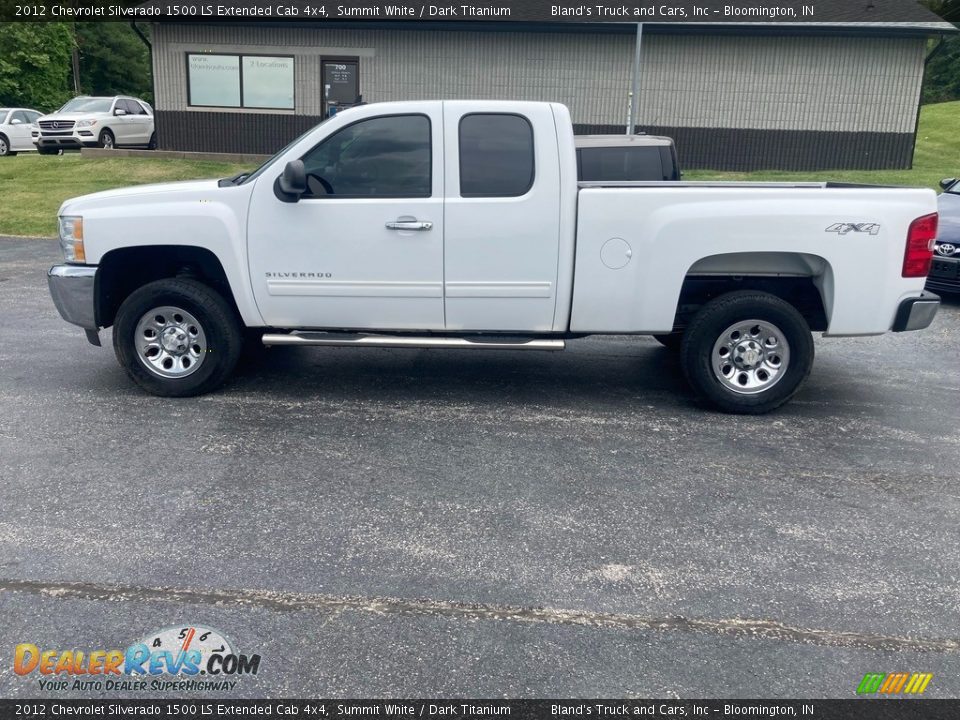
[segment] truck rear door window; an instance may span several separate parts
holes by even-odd
[[[463,197],[515,197],[525,195],[532,186],[534,178],[534,151],[532,126],[526,118],[512,114],[477,113],[464,116],[459,123],[460,194]]]
[[[359,121],[340,130],[320,143],[303,157],[309,191],[307,196],[408,198],[413,197],[430,197],[432,192],[430,119],[423,115],[395,115],[377,117]]]
[[[655,146],[629,148],[619,147],[585,147],[580,149],[580,181],[663,181],[664,177],[659,147]]]

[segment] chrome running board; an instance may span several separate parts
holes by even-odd
[[[327,346],[352,347],[409,348],[484,349],[499,349],[557,351],[565,349],[565,341],[560,339],[523,338],[515,339],[501,339],[494,336],[479,336],[475,339],[460,337],[429,336],[375,335],[300,331],[287,334],[283,333],[268,333],[263,335],[262,342],[268,346]]]

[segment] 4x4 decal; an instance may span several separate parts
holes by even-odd
[[[871,235],[877,235],[881,227],[879,223],[835,223],[826,228],[825,232],[835,232],[841,235],[845,235],[851,232],[864,233],[868,233]]]

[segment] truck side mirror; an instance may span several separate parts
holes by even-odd
[[[11,125],[17,125],[22,124],[22,120],[16,118],[11,121]]]
[[[956,182],[957,182],[957,178],[944,178],[939,183],[940,187],[944,190],[946,190]]]
[[[285,167],[282,174],[278,178],[275,185],[275,193],[278,198],[286,202],[297,202],[300,198],[307,190],[307,185],[305,169],[303,161],[298,159],[288,162]]]
[[[127,115],[127,111],[126,110],[121,108],[116,108],[118,109],[115,109],[113,114],[116,116],[123,116]]]

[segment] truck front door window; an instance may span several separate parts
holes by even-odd
[[[399,115],[373,118],[357,122],[342,129],[323,141],[303,157],[308,183],[308,197],[365,197],[414,198],[431,196],[431,157],[430,120],[424,115]]]

